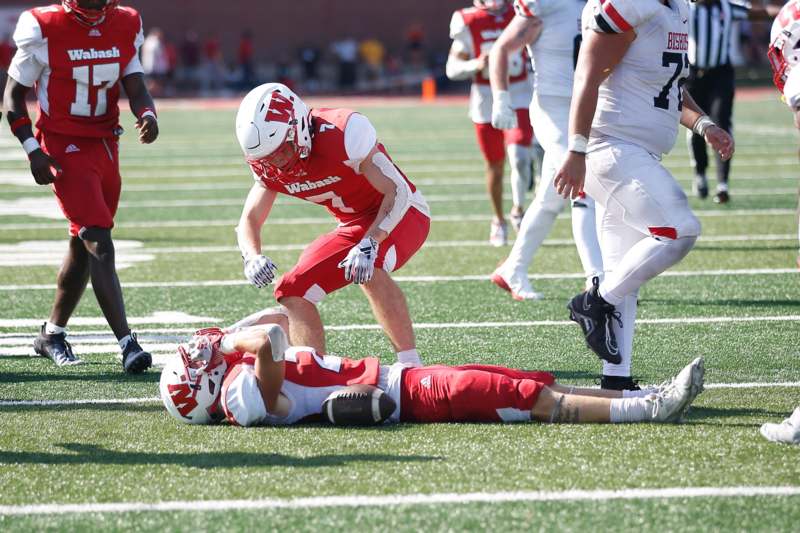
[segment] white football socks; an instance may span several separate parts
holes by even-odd
[[[401,351],[396,354],[398,362],[408,367],[418,367],[422,366],[422,362],[420,357],[416,349],[407,350]]]
[[[652,419],[654,404],[651,398],[644,397],[642,398],[634,398],[612,399],[610,406],[610,423],[633,423],[637,422],[648,421]]]
[[[585,275],[589,279],[594,276],[602,276],[604,268],[597,230],[595,201],[591,198],[586,196],[572,201],[571,217],[573,237]]]
[[[631,363],[633,346],[634,332],[638,303],[638,288],[635,292],[626,296],[623,301],[615,306],[616,311],[620,313],[621,326],[616,320],[612,320],[612,329],[615,335],[620,351],[621,360],[620,364],[613,364],[603,361],[603,375],[610,376],[619,376],[626,377],[631,375]]]
[[[525,207],[525,198],[526,192],[531,175],[531,147],[518,144],[508,144],[507,151],[510,169],[510,176],[513,206]]]
[[[56,325],[49,321],[47,321],[45,325],[45,334],[50,335],[56,335],[60,334],[65,333],[66,329],[67,328]]]

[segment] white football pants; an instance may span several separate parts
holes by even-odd
[[[700,223],[689,207],[686,195],[669,172],[663,167],[658,159],[639,146],[618,141],[595,148],[587,156],[587,168],[585,191],[597,200],[598,228],[606,276],[600,286],[600,295],[621,313],[622,327],[614,321],[613,326],[620,347],[622,362],[618,365],[603,363],[603,375],[630,376],[635,318],[639,288],[646,282],[680,261],[690,251],[701,231]]]
[[[510,275],[513,271],[526,276],[534,255],[550,231],[557,217],[568,201],[559,195],[554,188],[553,180],[567,153],[570,97],[534,95],[531,105],[531,118],[535,125],[535,133],[544,151],[544,157],[541,174],[541,181],[537,186],[535,198],[526,211],[518,234],[511,251],[502,268]],[[589,196],[573,204],[572,213],[572,223],[573,235],[586,278],[603,274],[603,265],[596,227],[594,202]]]
[[[531,177],[532,148],[528,145],[512,144],[507,145],[507,152],[510,169],[510,176],[513,205],[524,207],[526,193]]]

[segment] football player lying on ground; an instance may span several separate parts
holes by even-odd
[[[320,418],[326,397],[353,384],[377,387],[392,399],[396,409],[375,421],[435,423],[439,422],[509,422],[532,421],[562,423],[678,422],[703,387],[704,366],[701,358],[695,359],[674,378],[658,387],[639,391],[619,391],[581,388],[559,385],[552,374],[485,365],[407,367],[399,363],[384,366],[376,356],[357,360],[318,353],[311,347],[291,346],[284,330],[289,321],[278,313],[266,313],[257,320],[260,324],[241,327],[241,323],[225,330],[214,328],[199,330],[188,343],[179,347],[180,357],[169,361],[161,374],[160,387],[162,399],[169,413],[180,421],[195,424],[217,422],[226,419],[237,426],[283,425]]]

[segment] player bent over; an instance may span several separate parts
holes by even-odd
[[[339,224],[336,229],[318,238],[303,251],[297,264],[279,280],[275,289],[275,298],[289,310],[291,335],[299,344],[311,346],[321,353],[325,352],[324,330],[317,306],[326,295],[351,283],[360,285],[372,307],[374,314],[395,347],[399,361],[412,365],[421,365],[405,297],[389,273],[402,267],[424,243],[430,228],[429,208],[422,195],[394,164],[377,138],[375,129],[366,117],[349,109],[308,109],[301,99],[284,85],[270,82],[254,89],[241,102],[236,121],[237,137],[255,179],[243,209],[237,232],[246,277],[257,287],[264,287],[273,281],[277,267],[261,253],[261,231],[279,192],[325,206]]]
[[[9,68],[4,103],[11,128],[28,155],[34,180],[40,185],[51,184],[62,211],[69,222],[69,248],[58,275],[55,301],[48,321],[43,326],[33,346],[37,354],[51,358],[58,366],[80,364],[66,338],[65,328],[90,278],[99,306],[120,344],[123,369],[130,373],[144,372],[151,364],[151,355],[142,349],[128,325],[122,293],[115,267],[115,252],[111,234],[121,189],[118,143],[120,133],[118,101],[121,83],[124,87],[137,122],[140,142],[148,144],[156,140],[158,129],[153,101],[146,88],[138,55],[143,40],[142,21],[135,9],[118,6],[118,0],[64,0],[61,4],[31,9],[21,14],[14,35],[17,51]],[[33,132],[25,101],[31,88],[35,88],[39,110],[36,138]]]
[[[185,423],[211,423],[226,419],[232,424],[244,426],[293,424],[319,415],[327,395],[350,385],[363,384],[378,387],[391,397],[397,407],[388,420],[392,422],[519,422],[582,423],[677,422],[703,388],[703,359],[697,358],[671,380],[653,391],[609,391],[556,385],[554,376],[546,372],[524,371],[489,365],[433,366],[410,368],[398,363],[383,366],[376,356],[358,360],[322,354],[310,347],[290,346],[283,328],[277,323],[233,329],[227,333],[217,328],[200,330],[163,369],[160,384],[162,399],[170,415]]]
[[[800,45],[800,0],[792,0],[783,7],[773,23],[771,34],[771,43],[769,51],[769,57],[774,73],[774,81],[777,87],[782,93],[785,101],[794,114],[794,120],[796,127],[800,128],[800,68],[795,67],[800,61],[798,49]],[[766,423],[760,429],[762,435],[769,440],[777,442],[800,444],[800,406],[789,417],[780,424]],[[800,268],[800,255],[796,261]],[[800,205],[797,211],[800,217]]]

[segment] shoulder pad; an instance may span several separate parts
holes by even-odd
[[[604,33],[623,33],[631,30],[647,22],[657,13],[661,6],[658,0],[591,0],[593,16],[592,30]]]

